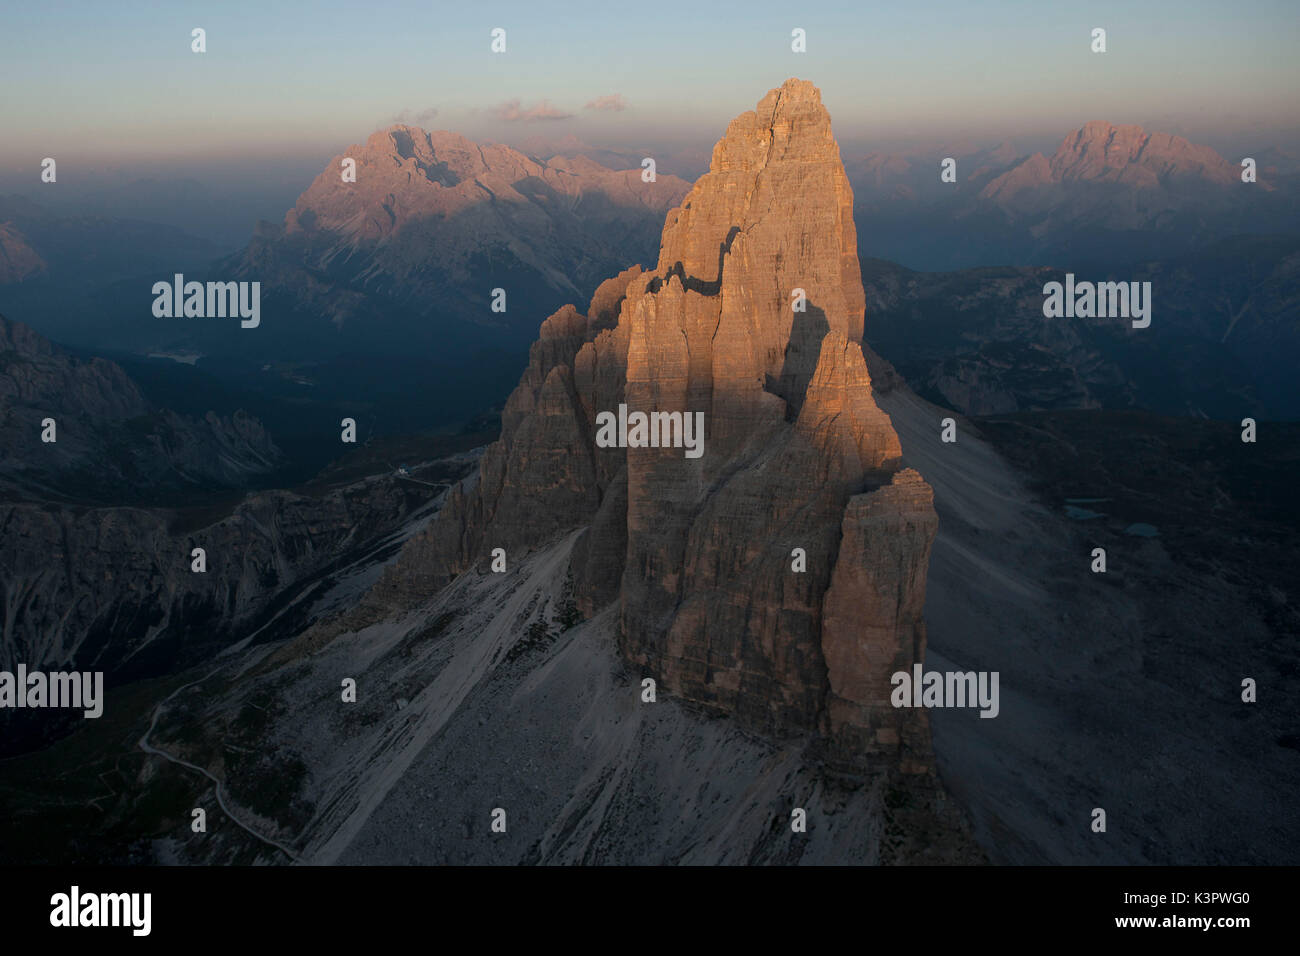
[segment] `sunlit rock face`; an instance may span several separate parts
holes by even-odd
[[[519,553],[575,527],[589,527],[574,552],[572,571],[577,604],[586,614],[618,601],[623,656],[667,692],[734,714],[744,725],[772,735],[811,735],[831,762],[857,765],[900,762],[905,769],[926,771],[930,753],[923,713],[889,706],[889,678],[924,655],[923,605],[930,546],[937,527],[931,491],[917,472],[899,470],[900,444],[888,416],[877,406],[861,346],[865,309],[850,188],[818,89],[793,78],[733,122],[714,150],[710,170],[667,217],[655,270],[630,269],[600,286],[585,316],[568,306],[545,321],[520,384],[506,405],[501,439],[486,453],[478,478],[457,489],[437,521],[414,541],[376,589],[377,600],[415,603],[471,568],[486,572],[493,548]],[[600,441],[601,417],[624,404],[627,413],[703,413],[705,432],[698,458],[672,440],[614,445]]]

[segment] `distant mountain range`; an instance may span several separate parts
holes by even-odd
[[[49,278],[62,283],[102,283],[143,273],[160,272],[184,265],[208,261],[220,251],[214,244],[175,228],[137,219],[90,216],[66,216],[53,212],[42,205],[16,196],[0,196],[0,286],[38,278]]]
[[[1079,275],[1080,280],[1151,282],[1152,326],[1135,330],[1127,320],[1114,318],[1045,318],[1043,285],[1064,279],[1063,270],[1025,267],[983,268],[941,273],[916,272],[882,260],[863,260],[863,275],[867,298],[866,342],[894,365],[916,390],[932,400],[972,415],[1072,408],[1143,408],[1164,413],[1238,420],[1242,417],[1293,418],[1300,416],[1300,392],[1294,387],[1294,370],[1300,363],[1300,236],[1234,236],[1188,254]]]
[[[954,148],[951,153],[928,155],[874,153],[846,164],[854,187],[864,254],[930,270],[992,265],[1120,265],[1134,260],[1178,255],[1234,234],[1293,232],[1300,208],[1300,181],[1295,160],[1275,148],[1259,151],[1255,183],[1242,183],[1240,157],[1226,159],[1210,147],[1194,144],[1181,137],[1103,122],[1091,122],[1067,135],[1053,154],[1019,155],[1008,142],[991,149]],[[940,181],[940,161],[949,156],[957,161],[955,184]]]

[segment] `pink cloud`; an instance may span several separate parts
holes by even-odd
[[[434,108],[428,108],[420,110],[413,110],[408,108],[402,110],[394,117],[393,122],[405,125],[411,125],[424,126],[430,123],[438,114],[438,110]]]
[[[586,104],[584,108],[590,110],[613,111],[622,111],[627,108],[627,103],[622,94],[616,93],[597,97]]]
[[[574,115],[550,106],[545,99],[531,108],[527,109],[522,108],[520,100],[514,99],[503,104],[494,111],[498,119],[509,122],[521,121],[526,122],[541,120],[557,120],[570,118]]]

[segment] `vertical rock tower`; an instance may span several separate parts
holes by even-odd
[[[914,470],[900,468],[900,445],[889,418],[876,404],[862,349],[864,306],[850,188],[819,92],[811,83],[792,78],[733,121],[713,152],[710,170],[667,217],[655,271],[629,270],[600,285],[585,317],[569,306],[544,321],[524,376],[506,406],[501,437],[485,454],[478,477],[455,490],[438,519],[410,545],[377,588],[384,599],[417,603],[500,547],[517,553],[585,525],[572,561],[579,602],[585,613],[618,601],[620,650],[628,661],[675,695],[731,713],[748,727],[775,736],[809,736],[831,764],[924,771],[931,765],[924,712],[892,708],[890,675],[923,659],[925,577],[937,522],[930,488]],[[688,459],[680,447],[597,447],[597,416],[623,403],[628,411],[704,413],[704,454]]]

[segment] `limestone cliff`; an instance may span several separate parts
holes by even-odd
[[[937,525],[929,488],[915,471],[899,472],[900,446],[888,416],[877,407],[861,346],[864,306],[850,188],[818,89],[807,82],[791,79],[733,122],[714,150],[710,170],[668,216],[654,272],[627,271],[599,287],[586,316],[567,306],[544,322],[527,369],[504,411],[501,439],[486,452],[478,477],[457,490],[436,522],[410,545],[376,588],[372,600],[416,604],[468,569],[486,570],[494,547],[517,556],[567,530],[587,526],[571,565],[577,599],[586,614],[617,600],[622,655],[671,693],[726,711],[765,734],[811,736],[829,761],[856,766],[900,760],[906,770],[928,768],[928,735],[922,714],[889,707],[889,675],[922,657],[925,638],[922,616],[929,551]],[[704,413],[703,456],[689,459],[680,447],[597,447],[598,416],[621,405],[633,412]]]

